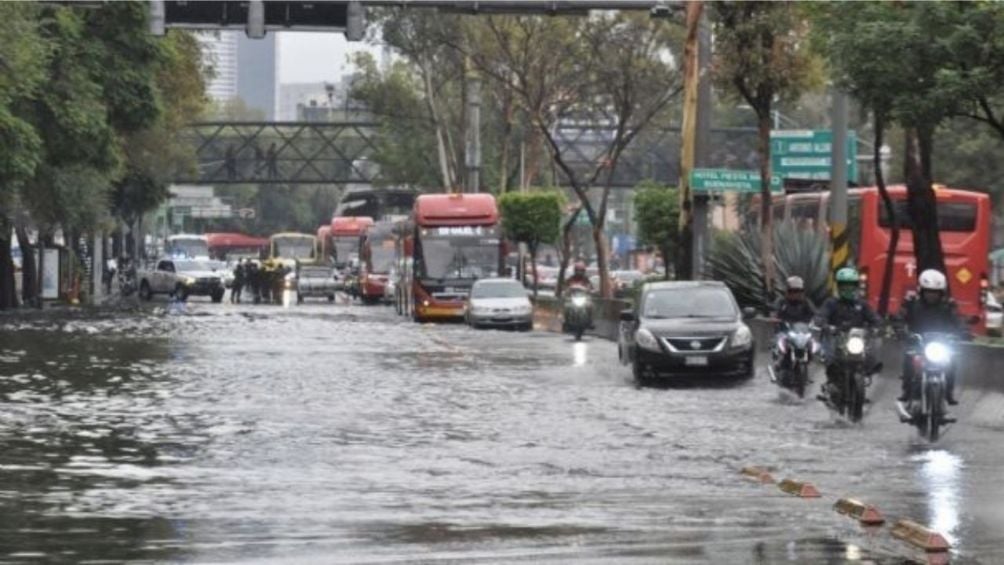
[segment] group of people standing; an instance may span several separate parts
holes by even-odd
[[[255,260],[242,258],[238,260],[233,271],[234,276],[230,296],[231,303],[241,303],[246,294],[256,305],[263,301],[268,302],[273,297],[277,281],[281,282],[286,273],[285,269],[266,269]]]

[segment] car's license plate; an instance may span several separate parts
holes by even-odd
[[[708,366],[708,358],[705,356],[689,356],[685,358],[685,365],[690,366]]]

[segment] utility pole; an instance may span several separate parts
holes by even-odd
[[[695,168],[707,168],[710,164],[710,144],[712,101],[712,93],[710,71],[711,45],[711,36],[707,16],[702,14],[698,26],[698,76],[694,162]],[[693,196],[692,277],[695,281],[703,279],[703,269],[706,252],[710,242],[710,232],[708,228],[710,195],[705,194]]]
[[[481,87],[480,79],[474,71],[469,68],[465,78],[467,83],[467,101],[468,113],[465,154],[465,159],[467,170],[467,183],[466,192],[475,193],[479,191],[480,185],[481,151],[480,129]]]
[[[847,265],[850,258],[850,251],[847,227],[847,153],[848,102],[846,92],[834,90],[832,104],[831,180],[830,191],[830,215],[829,222],[831,242],[831,282],[837,270]]]

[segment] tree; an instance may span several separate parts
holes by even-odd
[[[593,16],[584,20],[532,17],[486,17],[470,28],[465,46],[479,46],[468,53],[478,68],[500,88],[510,90],[539,136],[545,141],[552,159],[577,199],[577,208],[563,227],[563,253],[559,287],[569,260],[570,231],[579,214],[584,212],[591,223],[603,296],[611,296],[608,273],[608,252],[604,227],[611,184],[620,158],[637,135],[644,130],[680,91],[678,74],[672,65],[672,52],[679,42],[671,29],[643,15],[618,13]],[[573,167],[557,135],[557,129],[573,119],[598,120],[610,126],[613,132],[591,166],[584,172]],[[597,186],[601,189],[598,201],[594,203],[589,191]]]
[[[917,272],[929,269],[945,270],[938,228],[936,200],[932,186],[935,139],[937,128],[953,116],[964,115],[992,124],[995,114],[990,104],[992,93],[1000,84],[993,76],[1004,77],[1000,55],[1003,42],[993,33],[1001,27],[1002,8],[990,3],[869,3],[854,11],[839,11],[834,5],[820,12],[820,28],[829,58],[840,80],[873,111],[876,122],[876,133],[880,134],[886,120],[902,127],[904,134],[904,175],[907,185],[907,208],[913,229],[914,249]]]
[[[679,214],[679,200],[677,190],[651,182],[647,182],[636,187],[634,197],[635,219],[639,237],[639,244],[655,247],[664,263],[664,280],[670,280],[670,265],[674,263],[680,237],[680,233],[675,221]]]
[[[752,108],[757,117],[759,165],[761,184],[761,223],[762,263],[767,266],[764,274],[767,287],[771,290],[773,283],[773,238],[768,236],[772,231],[770,134],[774,101],[794,98],[818,79],[814,60],[806,46],[808,27],[796,3],[782,2],[751,1],[747,2],[715,2],[710,5],[715,40],[713,65],[716,79],[725,91],[737,96]]]
[[[504,231],[509,240],[526,244],[529,252],[532,266],[534,286],[534,296],[537,296],[537,254],[540,244],[547,244],[556,242],[560,234],[560,228],[564,198],[562,194],[554,189],[527,193],[506,193],[499,198],[499,203]]]
[[[10,213],[16,209],[20,186],[32,177],[41,159],[41,140],[32,124],[21,115],[25,104],[34,96],[45,78],[45,69],[49,54],[48,46],[42,41],[38,30],[37,7],[27,3],[0,3],[0,106],[0,310],[17,305],[11,247],[11,235],[14,219]]]

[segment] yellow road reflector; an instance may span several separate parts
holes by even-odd
[[[956,272],[956,278],[963,284],[968,284],[968,282],[972,280],[972,274],[967,268],[963,267]]]
[[[908,520],[899,520],[894,525],[891,531],[892,536],[929,553],[946,552],[950,549],[950,545],[942,535],[927,528],[915,522]]]
[[[820,493],[812,484],[805,482],[797,481],[790,479],[784,479],[779,484],[780,490],[789,494],[803,498],[820,498]]]
[[[752,466],[742,468],[741,472],[744,476],[752,480],[754,480],[764,484],[770,484],[776,482],[769,472],[760,467]]]
[[[880,512],[873,506],[864,503],[854,499],[844,498],[840,498],[833,507],[839,513],[857,520],[862,524],[871,525],[876,525],[884,523],[884,519]]]

